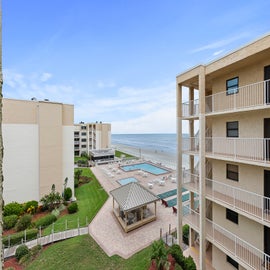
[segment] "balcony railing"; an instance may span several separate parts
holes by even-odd
[[[245,160],[259,162],[269,163],[270,159],[270,139],[258,138],[233,138],[207,137],[206,140],[206,154],[217,156],[222,156],[230,158],[237,160]]]
[[[187,137],[189,138],[183,137],[182,140],[182,151],[185,152],[198,152],[199,150],[199,140],[198,136],[194,137]]]
[[[182,103],[182,117],[187,117],[198,116],[199,112],[199,100],[197,99],[198,100],[193,100],[188,102]]]
[[[182,182],[183,187],[187,188],[187,189],[192,191],[195,192],[199,193],[199,176],[198,174],[194,174],[189,171],[191,170],[183,170],[182,175],[183,175]]]
[[[231,208],[244,212],[256,218],[266,222],[270,222],[270,198],[245,190],[228,185],[221,182],[215,181],[210,179],[206,179],[206,194],[210,199],[214,199],[216,201],[220,201],[231,206]]]
[[[263,107],[270,103],[270,80],[267,80],[237,88],[237,93],[228,95],[226,91],[217,93],[206,97],[206,114],[222,112],[243,110],[255,107]]]
[[[270,106],[270,80],[258,82],[244,86],[238,88],[236,93],[228,95],[226,91],[207,96],[205,98],[205,106],[206,114],[212,114],[216,113],[229,112],[249,110],[255,108],[264,108]],[[191,117],[198,117],[199,113],[199,99],[182,103],[182,118]]]
[[[265,253],[222,227],[210,220],[206,218],[206,239],[211,242],[216,246],[225,251],[228,255],[232,256],[240,262],[243,266],[249,268],[247,269],[262,270],[269,269],[270,265],[270,256]],[[186,215],[183,218],[183,223],[186,223],[193,227],[195,230],[199,231],[199,224],[200,214],[193,210],[188,207],[185,207],[185,211],[182,212]]]

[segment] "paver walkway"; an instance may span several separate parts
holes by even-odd
[[[120,226],[113,213],[112,197],[110,196],[106,203],[105,203],[89,226],[89,230],[90,234],[100,246],[108,256],[118,255],[126,259],[151,244],[155,240],[159,239],[160,235],[160,229],[164,233],[169,231],[169,225],[172,229],[176,228],[177,220],[176,215],[173,214],[172,208],[166,208],[159,202],[157,202],[157,220],[143,226],[126,234]],[[119,174],[114,174],[114,177],[110,177],[106,172],[108,169],[108,165],[102,165],[91,168],[92,170],[102,186],[109,194],[109,191],[120,186],[117,180],[129,177],[134,177],[139,180],[140,184],[148,187],[148,182],[151,181],[159,177],[150,174],[146,177],[135,172],[122,172]],[[154,194],[159,194],[176,188],[176,183],[172,183],[170,180],[166,180],[165,186],[160,186],[156,183],[151,190]],[[117,166],[118,165],[114,165],[116,170]],[[171,173],[166,174],[170,175]]]

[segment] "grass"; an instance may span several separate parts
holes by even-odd
[[[114,269],[123,270],[137,270],[148,269],[150,264],[151,250],[150,246],[137,253],[130,258],[126,260],[116,255],[109,258],[107,255],[99,246],[90,235],[84,235],[76,237],[50,245],[32,262],[24,269],[29,270],[34,270],[38,269],[47,270],[61,269],[88,270],[97,270],[101,269],[106,270]],[[79,212],[71,215],[68,215],[58,219],[55,224],[54,228],[58,230],[65,228],[65,220],[67,219],[77,227],[77,217],[85,221],[85,216],[88,216],[90,222],[91,221],[109,196],[107,194],[102,188],[97,180],[89,169],[85,168],[83,171],[82,175],[90,177],[93,179],[90,183],[84,185],[77,188],[75,194],[78,201],[79,208]],[[49,227],[45,230],[46,234],[51,232],[51,227]]]
[[[116,157],[121,158],[121,155],[125,155],[126,158],[133,158],[135,157],[131,155],[117,150],[115,150],[115,155]]]
[[[76,161],[81,160],[87,161],[89,160],[85,157],[74,157],[74,162],[78,162]]]
[[[73,214],[66,215],[57,219],[57,220],[54,224],[48,227],[44,230],[44,235],[50,234],[52,230],[52,226],[54,226],[54,232],[62,231],[66,229],[66,223],[69,229],[76,228],[78,227],[78,220],[80,225],[80,226],[84,226],[88,225],[108,198],[108,195],[99,183],[89,168],[80,168],[82,171],[82,176],[87,176],[93,178],[90,182],[79,187],[75,189],[75,196],[77,200],[78,206],[78,212]]]
[[[103,251],[89,235],[85,235],[69,239],[52,245],[47,248],[40,254],[38,258],[25,268],[27,270],[34,270],[38,269],[47,270],[61,269],[82,270],[112,270],[116,269],[121,270],[139,270],[148,269],[150,264],[151,250],[151,246],[137,253],[130,258],[126,260],[118,256],[108,257]]]

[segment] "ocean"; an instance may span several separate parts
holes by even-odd
[[[153,151],[170,153],[172,154],[176,154],[177,150],[177,135],[175,134],[113,134],[112,137],[112,145],[116,145],[120,144],[136,148],[143,149],[153,150]]]
[[[160,163],[166,166],[175,170],[176,168],[177,141],[177,134],[112,134],[112,147],[118,150],[144,159],[149,160]],[[183,155],[183,161],[184,167],[188,167],[188,157]]]

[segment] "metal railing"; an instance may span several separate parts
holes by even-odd
[[[270,161],[270,139],[260,138],[244,138],[212,137],[208,137],[205,144],[206,146],[206,153],[216,156],[223,156],[235,159],[236,160],[246,160],[250,161],[263,162],[265,163]]]
[[[217,200],[229,205],[235,210],[240,210],[250,215],[263,221],[270,222],[270,198],[252,192],[228,185],[221,182],[210,179],[206,179],[206,195],[211,199]]]
[[[232,256],[245,267],[247,267],[256,270],[262,270],[269,269],[270,265],[270,256],[265,253],[241,238],[227,230],[219,225],[208,219],[206,219],[206,239],[216,246],[225,251],[228,255]],[[188,224],[194,228],[195,230],[199,231],[199,226],[200,214],[186,206],[184,212],[185,216],[183,216],[183,224]]]
[[[199,150],[199,137],[197,136],[195,137],[182,137],[182,151],[185,152],[196,152],[196,154]]]
[[[270,98],[270,80],[258,82],[244,86],[238,88],[236,93],[228,95],[227,91],[217,93],[206,97],[206,114],[222,112],[230,111],[234,111],[246,109],[254,107],[260,107],[265,106],[269,104]]]
[[[185,117],[198,116],[199,112],[199,101],[197,98],[196,100],[192,100],[184,103],[182,103],[182,117]]]
[[[270,80],[265,80],[237,88],[234,94],[229,94],[225,91],[221,92],[211,95],[205,97],[206,114],[220,113],[224,112],[244,110],[261,107],[266,107],[270,102]],[[199,100],[197,99],[182,103],[182,117],[198,117],[199,113]]]

